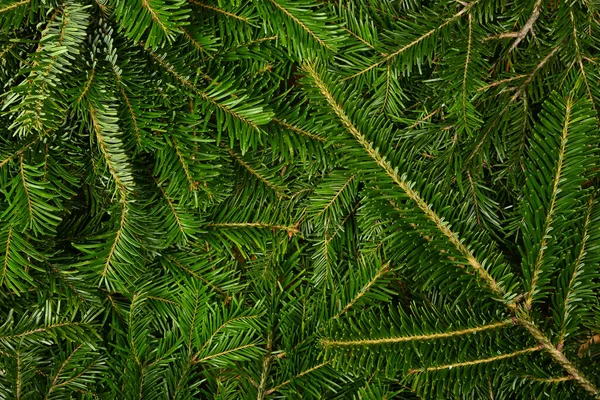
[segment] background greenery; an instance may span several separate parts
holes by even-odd
[[[335,2],[316,0],[3,0],[0,4],[0,299],[0,399],[191,399],[302,398],[355,399],[474,398],[478,399],[599,398],[600,392],[598,285],[600,253],[600,208],[598,204],[598,4],[591,0],[342,0]]]

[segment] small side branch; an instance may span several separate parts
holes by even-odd
[[[511,53],[530,32],[535,35],[533,29],[535,23],[539,17],[542,3],[542,0],[537,0],[534,6],[532,13],[530,17],[520,30],[516,32],[509,32],[496,35],[486,38],[486,40],[498,39],[515,38],[515,40],[507,52]]]
[[[448,338],[467,335],[500,328],[512,325],[512,322],[508,321],[504,321],[460,330],[438,333],[418,335],[400,336],[388,338],[376,339],[363,339],[347,341],[338,341],[326,339],[321,342],[324,347],[337,347],[360,346],[368,346],[401,343],[420,341],[424,341]]]
[[[462,362],[438,366],[419,369],[414,369],[409,371],[409,374],[412,374],[424,372],[431,372],[464,367],[493,362],[505,359],[512,358],[537,351],[538,351],[542,348],[540,346],[536,346],[514,352],[477,360]]]

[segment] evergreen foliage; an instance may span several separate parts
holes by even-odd
[[[303,0],[1,0],[0,5],[0,399],[286,399],[453,399],[600,398],[600,253],[599,146],[600,68],[597,58],[600,16],[596,1],[500,0],[345,0],[337,2]]]

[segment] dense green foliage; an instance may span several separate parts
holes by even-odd
[[[598,191],[600,71],[597,59],[600,15],[593,0],[339,0],[1,0],[0,5],[0,399],[265,399],[269,398],[360,399],[470,398],[475,399],[600,398],[600,314],[599,310],[600,210]]]

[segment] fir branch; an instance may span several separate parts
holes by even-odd
[[[180,27],[180,29],[185,38],[198,50],[202,52],[206,52],[207,50],[206,48],[195,39],[193,37],[184,27]]]
[[[70,0],[58,1],[5,0],[0,7],[0,84],[3,100],[0,145],[0,293],[4,305],[0,326],[0,398],[268,398],[300,395],[304,398],[389,398],[407,393],[414,398],[525,397],[600,398],[596,354],[600,247],[597,166],[598,97],[597,16],[588,0],[571,5],[532,0],[522,4],[473,0],[333,3],[304,0],[272,0],[252,3],[196,0]]]
[[[20,174],[25,197],[27,201],[27,208],[29,217],[28,225],[32,224],[34,220],[34,213],[31,196],[30,197],[28,185],[25,174],[25,170],[23,160],[23,152],[20,155],[20,163],[19,161],[20,169]]]
[[[527,78],[531,76],[531,74],[520,74],[515,76],[497,81],[481,87],[476,90],[480,91],[484,91],[491,88],[495,87],[517,80],[524,78]]]
[[[391,344],[398,343],[435,340],[448,338],[466,335],[470,335],[485,331],[498,329],[513,325],[513,321],[502,321],[480,326],[447,332],[418,335],[400,336],[387,338],[375,339],[346,340],[340,341],[325,339],[321,341],[322,345],[325,347],[341,347],[364,346],[370,346]]]
[[[7,5],[7,6],[0,9],[0,13],[6,12],[18,7],[29,4],[31,0],[23,0]]]
[[[531,376],[523,376],[524,379],[532,380],[533,381],[540,382],[548,384],[552,384],[561,383],[569,381],[573,379],[573,377],[569,376],[558,377],[554,378],[542,378]]]
[[[128,114],[130,116],[134,130],[137,146],[141,145],[141,133],[140,128],[138,124],[138,118],[135,113],[133,109],[132,103],[127,95],[120,75],[115,72],[115,75],[117,79],[117,85],[121,96],[124,101],[127,108]]]
[[[58,384],[53,388],[57,388],[68,385],[80,378],[87,372],[98,362],[99,362],[100,358],[96,358],[93,362],[88,365],[79,373],[73,377],[59,384]]]
[[[177,156],[178,161],[181,165],[184,172],[187,180],[189,184],[189,188],[190,192],[194,192],[197,188],[197,184],[194,178],[192,177],[188,163],[182,153],[181,149],[179,148],[177,140],[174,138],[172,138],[172,144]]]
[[[192,347],[193,338],[196,332],[195,330],[196,322],[198,315],[198,311],[200,303],[199,304],[200,298],[200,292],[197,288],[194,292],[194,309],[192,313],[192,318],[189,331],[189,335],[187,337],[188,344],[187,349],[188,347],[188,353],[191,353]],[[190,360],[190,366],[192,363],[190,358]]]
[[[300,231],[298,228],[298,224],[292,226],[288,226],[273,224],[258,222],[223,222],[219,223],[211,223],[206,226],[213,227],[229,229],[250,228],[267,229],[275,231],[279,230],[284,231],[292,235],[300,233]]]
[[[457,13],[451,17],[445,20],[441,24],[425,33],[418,38],[387,55],[381,60],[354,74],[348,77],[344,78],[344,80],[352,79],[364,74],[386,62],[398,56],[413,47],[461,17],[470,10],[474,6],[481,0],[475,0],[465,4],[463,8]]]
[[[199,355],[200,354],[196,354],[193,358],[193,363],[195,364],[199,364],[207,361],[211,359],[217,358],[222,356],[236,352],[244,349],[256,347],[256,344],[252,343],[244,345],[235,348],[226,350],[222,352],[208,355],[202,358],[198,359]]]
[[[162,21],[157,14],[157,12],[153,9],[148,0],[141,0],[141,3],[143,7],[144,8],[148,11],[151,16],[151,19],[159,25],[162,30],[166,33],[168,32],[168,29]]]
[[[258,393],[257,400],[264,400],[266,393],[267,376],[272,359],[270,352],[267,352],[263,359],[262,365],[262,369],[260,377],[260,382],[257,386]]]
[[[320,210],[318,214],[315,216],[319,217],[320,216],[328,210],[336,201],[341,194],[348,186],[354,179],[356,177],[355,175],[351,175],[336,192],[330,201],[326,204],[324,208]]]
[[[162,186],[154,176],[153,178],[154,182],[159,189],[163,197],[167,203],[175,219],[178,229],[181,234],[185,235],[186,232],[178,212],[174,205],[173,199],[170,198]]]
[[[411,130],[422,124],[437,114],[440,110],[439,108],[438,108],[433,111],[422,118],[416,121],[405,129],[407,130]]]
[[[373,44],[370,43],[355,33],[349,29],[345,27],[343,29],[353,37],[360,41],[360,42],[364,44],[368,47],[373,50],[376,50]],[[381,53],[379,53],[383,56],[385,56],[385,54]]]
[[[471,361],[459,362],[456,363],[419,369],[413,369],[409,371],[409,374],[413,374],[425,372],[429,372],[447,370],[454,368],[458,368],[482,364],[489,363],[505,359],[517,357],[526,354],[538,351],[540,350],[540,346],[536,346],[516,351],[510,353],[494,356],[488,358],[475,360]]]
[[[390,271],[390,264],[391,263],[387,262],[380,268],[372,279],[366,284],[362,288],[333,318],[336,319],[338,318],[348,311],[360,298],[364,296],[377,281],[388,272]],[[333,342],[321,341],[325,346],[330,345],[334,345]]]
[[[387,105],[390,94],[390,84],[391,76],[390,78],[391,72],[391,64],[388,60],[387,65],[386,72],[385,93],[385,94],[382,106],[380,112],[384,112],[385,109]]]
[[[588,241],[590,238],[589,232],[591,228],[591,220],[594,203],[594,197],[590,197],[588,203],[583,226],[583,231],[581,235],[581,242],[578,254],[574,264],[573,272],[568,282],[566,293],[564,297],[564,302],[561,306],[563,311],[562,320],[562,326],[560,327],[560,331],[557,348],[562,348],[564,345],[566,335],[567,321],[570,305],[577,299],[573,298],[573,293],[576,289],[578,276],[581,272],[581,265],[588,250]]]
[[[94,78],[95,73],[95,69],[94,66],[91,70],[91,71],[84,87],[84,88],[81,93],[78,97],[76,101],[78,103],[82,102],[81,101],[89,91]]]
[[[127,203],[124,196],[123,200],[119,225],[114,237],[107,257],[106,258],[101,275],[102,279],[106,279],[109,271],[113,262],[113,258],[116,250],[120,242],[121,237],[125,229],[126,224],[127,210]]]
[[[9,258],[11,249],[11,242],[13,231],[13,227],[9,227],[8,230],[7,237],[5,243],[5,252],[4,256],[3,263],[2,273],[0,277],[0,285],[4,283],[4,279],[6,278],[9,262]]]
[[[509,110],[512,103],[519,98],[538,73],[555,54],[559,51],[562,46],[562,42],[551,50],[534,68],[531,73],[527,74],[525,80],[503,108],[495,117],[493,121],[486,130],[466,160],[467,164],[476,155],[488,139],[488,135],[492,132],[493,128],[500,122],[505,113]],[[494,87],[510,81],[509,79],[493,83],[490,87]],[[512,78],[517,79],[517,76]]]
[[[470,172],[468,170],[467,172],[467,177],[469,182],[469,186],[471,190],[471,193],[473,198],[473,202],[475,210],[476,218],[478,225],[481,225],[481,214],[479,202],[475,189],[474,183]]]
[[[540,10],[542,5],[542,0],[537,0],[534,6],[530,17],[529,18],[520,30],[516,32],[503,33],[486,39],[495,39],[516,38],[512,45],[508,50],[508,53],[512,52],[519,44],[528,34],[529,32],[533,32],[533,27],[538,18],[540,14]]]
[[[292,379],[285,381],[282,383],[273,388],[266,391],[264,395],[270,395],[278,391],[292,382],[292,381],[297,379],[323,367],[331,363],[331,361],[327,361],[325,362],[317,365],[302,372],[298,374]]]
[[[241,21],[245,23],[250,24],[250,20],[244,17],[215,6],[213,5],[206,4],[200,1],[196,0],[187,0],[192,4],[197,5],[203,8],[205,8],[216,12],[231,18]]]
[[[168,63],[164,58],[157,55],[148,49],[146,50],[152,58],[172,76],[183,85],[188,88],[202,99],[221,110],[225,113],[238,120],[256,131],[261,131],[257,123],[247,117],[242,115],[226,104],[218,100],[207,92],[200,90],[188,79],[176,71],[175,67]]]
[[[227,291],[213,284],[210,280],[187,267],[181,262],[172,256],[170,255],[166,255],[167,258],[172,261],[175,265],[183,270],[190,275],[200,280],[217,292],[222,295],[227,296]]]
[[[80,322],[65,322],[59,323],[52,324],[42,327],[10,335],[0,335],[0,340],[6,341],[18,339],[22,339],[24,337],[35,335],[41,333],[46,333],[55,330],[67,327],[90,327],[90,325],[86,323]]]
[[[470,12],[468,15],[468,34],[467,49],[464,70],[462,84],[461,86],[462,90],[462,112],[463,122],[465,126],[468,126],[467,113],[467,92],[468,72],[469,66],[471,59],[471,50],[473,38],[472,37],[472,16]]]
[[[111,153],[105,137],[102,125],[98,117],[98,110],[89,103],[89,111],[94,132],[102,154],[108,167],[110,173],[116,184],[117,188],[120,193],[122,202],[126,202],[127,194],[125,179],[119,176],[119,171],[122,167]]]
[[[268,187],[275,193],[277,198],[282,199],[286,199],[290,197],[284,193],[284,189],[273,183],[245,161],[238,155],[229,148],[227,148],[228,154],[240,165],[252,175],[262,182]]]
[[[75,348],[60,366],[52,381],[47,393],[50,394],[57,387],[57,383],[63,370],[70,361],[77,351],[79,351],[83,346],[83,344],[81,344]]]
[[[309,132],[296,126],[295,126],[277,118],[273,118],[272,121],[286,128],[287,129],[312,139],[316,140],[320,142],[326,142],[326,138],[323,137]]]
[[[557,348],[535,324],[529,320],[520,318],[519,323],[525,327],[529,332],[538,342],[547,353],[584,389],[592,396],[596,397],[600,396],[600,390],[586,377],[584,373],[577,368],[564,354],[562,351]]]
[[[585,84],[587,94],[590,100],[594,106],[594,109],[598,112],[596,105],[595,97],[593,95],[591,90],[591,86],[586,72],[583,63],[583,57],[581,53],[581,47],[578,38],[578,34],[574,16],[573,11],[569,11],[569,15],[573,28],[573,33],[572,37],[575,45],[575,50],[577,62],[582,76]]]
[[[274,6],[282,12],[288,17],[303,30],[311,36],[315,41],[328,50],[333,51],[333,47],[327,43],[322,39],[314,32],[304,23],[293,14],[292,11],[287,9],[283,6],[276,0],[269,0]]]
[[[256,319],[259,316],[255,315],[249,315],[247,316],[240,316],[231,318],[222,323],[218,328],[213,331],[213,332],[205,342],[198,352],[197,355],[203,352],[207,346],[211,344],[213,340],[220,332],[233,323],[239,321]]]
[[[535,77],[538,72],[543,68],[562,47],[563,43],[561,42],[550,51],[535,67],[512,97],[511,96],[510,102],[515,101],[523,92],[532,81]]]
[[[548,236],[554,223],[555,213],[555,208],[560,185],[562,178],[564,160],[566,152],[566,147],[571,127],[571,109],[573,105],[573,100],[570,95],[566,101],[564,120],[560,137],[560,147],[558,151],[558,155],[556,164],[555,175],[552,177],[550,198],[545,220],[538,252],[533,269],[530,283],[530,288],[525,298],[525,304],[527,308],[531,308],[538,283],[540,273],[543,267],[545,252],[547,245]]]
[[[20,350],[17,350],[16,352],[17,366],[16,371],[17,369],[16,386],[16,399],[20,400],[21,398],[21,354]]]
[[[345,112],[340,104],[338,104],[326,85],[317,73],[314,66],[306,63],[303,68],[310,75],[321,92],[329,104],[344,126],[360,145],[364,147],[369,156],[379,165],[398,187],[400,187],[429,220],[434,223],[437,228],[448,240],[465,258],[481,279],[499,298],[503,298],[505,293],[504,289],[489,273],[476,258],[472,252],[465,245],[455,232],[453,232],[443,220],[411,186],[401,178],[389,162],[382,157],[380,153],[375,150],[372,145],[361,132],[357,129]],[[514,309],[514,303],[508,303]]]
[[[138,365],[144,369],[140,360],[136,344],[135,343],[135,336],[130,334],[130,338],[129,342],[135,361]],[[133,320],[134,314],[134,310],[136,299],[138,298],[138,294],[134,294],[132,300],[130,304],[128,316],[129,316],[128,323],[132,330],[135,325]]]

